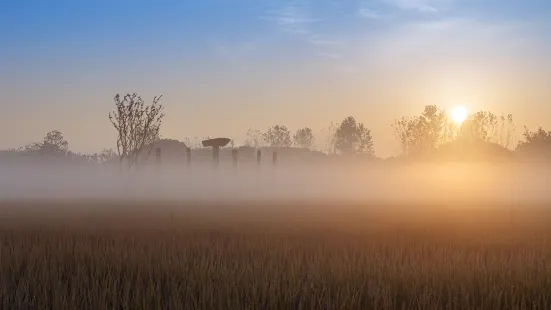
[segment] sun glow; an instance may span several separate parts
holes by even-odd
[[[467,109],[461,106],[456,106],[458,107],[455,107],[451,110],[450,115],[454,123],[458,124],[462,124],[467,118],[468,117],[468,113]]]

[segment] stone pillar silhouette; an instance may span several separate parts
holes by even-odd
[[[161,159],[162,153],[161,148],[156,148],[156,168],[157,172],[159,172],[161,168],[161,163],[162,157]]]
[[[234,170],[235,168],[237,171],[238,161],[238,151],[237,149],[233,149],[232,152],[232,158]]]
[[[186,164],[189,169],[191,165],[191,149],[190,147],[186,147],[185,154],[186,152]]]
[[[257,166],[260,167],[261,163],[261,161],[262,153],[260,149],[258,150],[257,151],[257,155],[256,153],[257,159]]]
[[[216,146],[214,147],[213,148],[213,166],[216,168],[218,168],[219,164],[219,157],[220,147]]]
[[[227,145],[231,140],[227,138],[214,138],[216,139],[211,139],[202,141],[203,146],[206,147],[212,147],[213,151],[213,165],[215,169],[218,168],[219,162],[219,155],[220,147],[223,147]]]
[[[278,155],[277,151],[276,150],[275,152],[274,150],[272,160],[274,168],[276,165],[277,167]]]

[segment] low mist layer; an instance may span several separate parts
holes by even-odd
[[[210,164],[196,165],[189,168],[179,165],[165,165],[159,168],[149,167],[124,174],[114,167],[72,167],[35,165],[2,167],[0,178],[0,196],[2,200],[87,199],[206,201],[235,201],[262,200],[275,202],[296,200],[302,201],[372,202],[383,203],[466,202],[545,203],[550,201],[551,195],[547,190],[550,168],[542,165],[514,164],[448,164],[372,164],[304,165],[284,164],[277,167],[268,166],[242,165],[235,169],[230,165],[221,165],[216,171]]]

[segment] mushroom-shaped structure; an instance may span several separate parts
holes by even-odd
[[[213,162],[216,168],[218,166],[219,160],[219,151],[220,147],[223,147],[227,145],[231,140],[227,138],[217,138],[213,139],[210,139],[202,141],[203,146],[206,147],[212,147],[213,149]]]
[[[216,139],[211,139],[202,141],[203,146],[206,147],[210,147],[217,148],[226,146],[231,140],[228,138],[214,138]]]

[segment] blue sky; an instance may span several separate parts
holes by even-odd
[[[181,139],[185,137],[227,135],[239,140],[250,127],[262,129],[277,123],[286,124],[292,129],[308,125],[320,134],[318,142],[323,145],[322,129],[331,123],[351,114],[374,130],[378,154],[389,155],[395,151],[390,124],[394,118],[419,112],[424,104],[436,104],[447,107],[460,103],[473,110],[491,109],[498,113],[514,113],[519,123],[534,126],[551,124],[549,103],[551,72],[551,1],[541,0],[299,0],[295,1],[133,0],[5,0],[0,3],[0,91],[4,96],[0,105],[0,147],[16,147],[39,139],[50,129],[58,128],[65,133],[73,150],[90,151],[113,146],[113,134],[106,117],[112,106],[112,97],[117,93],[138,92],[148,99],[163,93],[168,114],[163,136]],[[16,133],[11,130],[22,118],[30,124]],[[203,121],[206,114],[214,114],[213,123]]]

